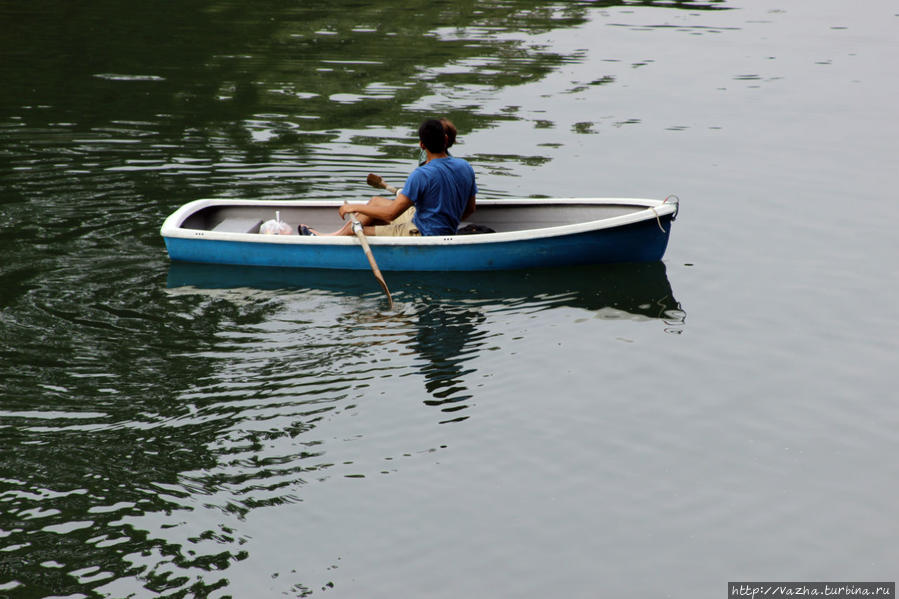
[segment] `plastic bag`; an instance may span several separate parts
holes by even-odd
[[[260,227],[260,234],[277,235],[287,235],[292,234],[292,228],[285,222],[280,220],[280,211],[276,211],[275,219],[265,221]]]

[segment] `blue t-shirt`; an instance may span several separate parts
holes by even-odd
[[[413,222],[423,235],[454,235],[458,225],[471,197],[477,194],[474,171],[468,162],[460,158],[448,157],[435,159],[415,169],[410,175],[403,186],[402,193],[411,200],[416,209]]]

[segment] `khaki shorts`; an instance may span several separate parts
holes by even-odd
[[[420,232],[412,221],[415,214],[415,207],[410,207],[392,222],[386,225],[379,225],[374,227],[374,236],[421,236]]]

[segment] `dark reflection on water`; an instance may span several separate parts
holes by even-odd
[[[236,151],[247,164],[270,163],[283,148],[307,154],[310,145],[338,138],[337,128],[394,123],[402,108],[438,88],[470,83],[497,87],[539,79],[566,59],[546,48],[492,35],[497,26],[506,31],[537,32],[583,22],[588,6],[525,2],[489,2],[453,7],[423,1],[366,5],[346,0],[336,2],[306,2],[291,6],[273,2],[185,2],[173,13],[148,4],[125,14],[109,1],[76,6],[66,2],[23,4],[3,8],[4,35],[0,37],[0,53],[7,58],[3,70],[16,69],[0,92],[0,117],[14,117],[6,134],[15,140],[23,127],[40,134],[41,143],[31,147],[35,152],[70,143],[69,134],[89,135],[96,144],[104,141],[136,143],[145,151],[131,153],[131,167],[178,169],[171,159],[187,155],[213,163]],[[491,121],[466,109],[472,120],[458,123],[465,131]],[[353,143],[381,145],[379,136],[358,136]],[[387,153],[407,158],[407,149],[393,146]],[[407,127],[420,117],[406,114],[402,124]],[[449,63],[466,67],[445,70]]]
[[[541,307],[568,306],[591,310],[610,308],[650,318],[667,318],[682,308],[674,298],[664,262],[642,264],[621,264],[495,272],[442,273],[424,272],[418,273],[390,272],[387,283],[399,302],[425,302],[432,298],[478,302],[502,302],[513,306],[527,301]],[[343,295],[372,294],[376,284],[368,271],[342,271],[303,269],[264,268],[172,262],[169,266],[167,284],[169,288],[223,289],[246,287],[264,289],[319,289]]]
[[[0,204],[37,202],[39,220],[73,225],[65,218],[73,199],[96,215],[115,213],[122,198],[145,197],[145,208],[157,219],[185,198],[200,194],[317,196],[360,192],[334,180],[367,169],[358,156],[361,150],[380,159],[402,161],[402,165],[384,165],[399,177],[416,152],[412,128],[423,116],[440,110],[454,119],[462,135],[519,117],[514,110],[485,112],[475,97],[457,104],[448,100],[455,93],[472,89],[495,89],[535,82],[567,62],[581,60],[577,52],[567,55],[528,41],[526,35],[582,24],[592,9],[633,3],[546,3],[521,0],[448,6],[424,1],[362,5],[349,0],[288,5],[274,2],[184,2],[175,11],[159,10],[156,4],[140,5],[125,13],[111,1],[77,5],[60,1],[8,4],[0,8],[3,33],[0,37],[0,76],[0,152],[11,168],[1,167]],[[509,164],[540,164],[546,156],[473,156],[493,170]],[[693,10],[716,7],[722,3],[673,3],[665,6]],[[24,226],[35,212],[14,210],[12,223]]]
[[[442,422],[463,421],[473,392],[462,379],[475,372],[474,360],[485,347],[490,337],[482,326],[486,320],[485,309],[538,311],[567,306],[600,313],[607,318],[639,317],[664,320],[669,332],[681,332],[687,314],[674,297],[663,262],[646,264],[629,264],[491,273],[390,273],[389,284],[398,307],[395,314],[379,317],[408,324],[414,332],[408,346],[420,359],[426,390],[432,397],[424,402],[454,417]],[[247,288],[294,290],[315,289],[346,296],[366,295],[380,301],[370,273],[246,267],[183,263],[169,265],[168,288],[197,290]]]
[[[323,595],[364,596],[585,596],[664,595],[676,587],[691,596],[712,596],[735,563],[746,573],[829,572],[836,563],[873,580],[897,561],[893,509],[897,415],[890,372],[897,325],[891,309],[868,310],[869,299],[895,297],[895,239],[885,218],[887,158],[893,155],[895,84],[876,59],[895,50],[894,10],[886,0],[860,4],[709,1],[546,2],[531,0],[360,2],[355,0],[123,2],[0,2],[0,552],[0,597],[251,597]],[[656,265],[465,276],[388,274],[399,307],[388,311],[370,274],[169,268],[158,226],[177,206],[202,196],[364,199],[368,171],[399,183],[415,162],[415,123],[430,112],[449,115],[460,128],[459,155],[472,159],[486,198],[532,193],[680,193],[695,206],[672,256],[697,268]],[[686,336],[685,317],[667,276],[699,317]],[[847,197],[866,210],[843,211]]]
[[[224,322],[258,322],[265,305],[236,306],[214,301],[202,307],[203,318],[196,318],[198,304],[166,296],[157,279],[141,265],[94,257],[97,270],[54,270],[33,281],[3,313],[0,441],[3,470],[0,480],[0,527],[5,533],[0,564],[4,584],[14,580],[25,585],[21,596],[43,596],[83,592],[113,580],[141,577],[146,588],[157,593],[181,586],[183,579],[135,565],[135,555],[156,554],[161,568],[217,570],[242,557],[237,548],[212,555],[192,555],[124,522],[128,517],[152,513],[171,514],[184,510],[190,493],[179,478],[185,472],[215,467],[218,459],[210,449],[222,425],[191,419],[191,406],[177,399],[180,392],[211,374],[212,363],[201,355],[213,349],[214,332]],[[112,287],[107,281],[115,273]]]
[[[611,318],[683,319],[662,265],[476,276],[390,275],[401,309],[386,315],[369,275],[260,270],[167,265],[157,227],[176,205],[204,195],[307,198],[365,197],[364,174],[377,167],[384,175],[406,173],[415,155],[411,128],[425,113],[446,112],[463,134],[517,118],[514,109],[491,114],[473,99],[454,102],[455,93],[530,83],[581,57],[528,41],[527,35],[582,24],[594,8],[628,3],[552,3],[499,0],[456,5],[419,1],[399,3],[193,1],[128,5],[103,0],[86,4],[56,1],[0,4],[0,368],[0,594],[37,598],[50,595],[129,596],[144,593],[202,597],[230,584],[224,571],[247,558],[247,531],[238,525],[258,510],[302,501],[303,486],[348,471],[357,456],[323,432],[332,420],[356,412],[380,379],[395,381],[395,391],[441,423],[472,418],[476,359],[491,349],[490,316],[497,311],[547,311],[561,306],[597,312]],[[491,157],[490,166],[541,164],[546,156]],[[692,10],[719,5],[665,4]]]
[[[484,344],[487,332],[477,330],[486,318],[478,309],[455,306],[443,306],[439,304],[423,304],[416,309],[416,335],[411,347],[422,358],[423,364],[421,370],[425,380],[425,388],[434,399],[425,400],[425,404],[440,407],[442,411],[453,416],[451,421],[464,421],[468,416],[456,413],[469,407],[464,402],[472,398],[472,391],[466,387],[462,377],[474,371],[474,365],[465,366]]]

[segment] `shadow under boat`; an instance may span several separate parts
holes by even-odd
[[[475,272],[391,272],[386,274],[387,283],[395,300],[413,302],[421,300],[488,302],[500,300],[507,303],[534,302],[550,307],[562,305],[590,310],[611,309],[649,318],[683,320],[683,309],[674,296],[663,262],[650,262],[509,271]],[[242,288],[269,289],[317,289],[340,295],[367,295],[381,292],[371,273],[366,271],[304,269],[238,266],[176,262],[171,262],[166,283],[169,288],[223,289]]]

